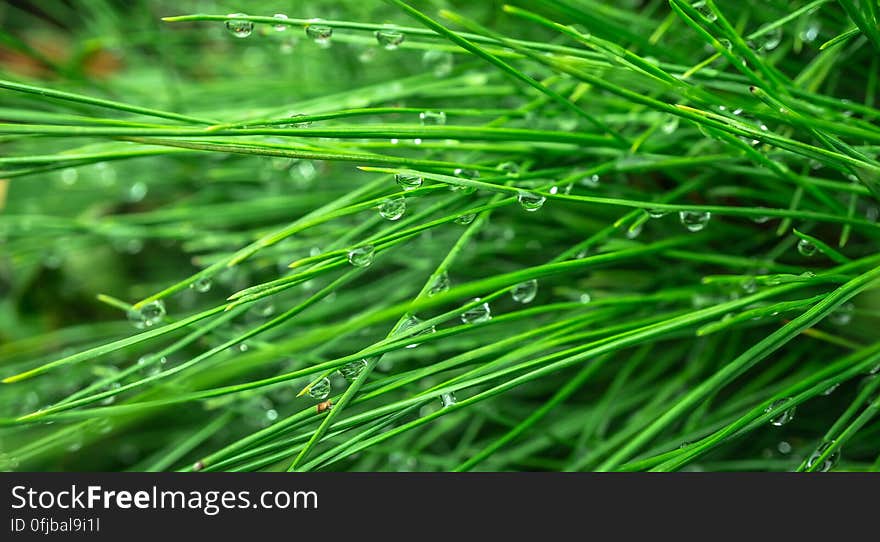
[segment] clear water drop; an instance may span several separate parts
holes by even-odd
[[[476,214],[467,214],[457,217],[454,222],[461,225],[468,225],[472,223],[476,217]]]
[[[669,212],[661,209],[647,209],[647,213],[650,218],[657,219],[661,218],[667,215]]]
[[[139,308],[133,308],[126,313],[128,318],[136,328],[141,329],[151,327],[159,323],[166,314],[165,306],[163,300],[156,300],[145,304]]]
[[[821,456],[825,454],[835,443],[831,441],[822,443],[811,455],[807,461],[805,466],[809,469],[813,469],[818,463],[818,467],[816,470],[820,472],[828,472],[833,469],[839,460],[840,456],[840,449],[838,448],[834,449],[828,456],[819,463]]]
[[[277,32],[282,32],[287,31],[288,25],[284,24],[274,24],[273,29]],[[288,18],[285,14],[279,13],[273,14],[273,18],[281,20],[288,20]]]
[[[750,294],[757,292],[757,282],[754,278],[750,278],[742,282],[741,287],[745,293]]]
[[[462,322],[466,324],[478,324],[491,320],[491,310],[489,304],[485,302],[483,302],[469,309],[462,313],[461,318]],[[472,301],[479,302],[481,298],[476,298]]]
[[[146,196],[148,192],[148,187],[146,183],[139,181],[130,185],[125,192],[124,197],[125,201],[131,203],[137,203],[143,200]]]
[[[453,54],[447,51],[434,50],[430,50],[425,52],[422,58],[422,63],[426,70],[431,72],[435,77],[440,78],[448,76],[452,72],[454,65],[454,59]]]
[[[358,247],[348,252],[347,257],[350,264],[357,267],[365,268],[371,265],[374,259],[375,250],[373,245],[366,245],[364,246]]]
[[[768,51],[776,49],[781,43],[783,36],[783,32],[781,27],[777,27],[761,36],[762,41],[760,46],[762,50]]]
[[[674,133],[678,129],[679,125],[679,117],[675,116],[671,116],[667,121],[662,124],[660,128],[663,133],[668,135]]]
[[[412,335],[412,333],[406,333],[411,329],[424,323],[424,321],[414,315],[410,315],[400,326],[397,331],[396,335]],[[416,333],[415,335],[422,335],[431,334],[436,332],[436,327],[432,325]],[[410,349],[418,347],[420,343],[413,343],[405,346],[405,348]]]
[[[449,290],[451,286],[451,281],[447,272],[444,272],[437,276],[431,285],[427,293],[428,296],[434,296]]]
[[[679,214],[681,224],[690,232],[698,232],[704,229],[711,217],[711,212],[689,211],[681,211]]]
[[[421,176],[409,174],[400,173],[395,175],[395,182],[405,191],[409,191],[414,190],[422,186],[423,182],[423,178]]]
[[[583,292],[579,297],[579,302],[583,304],[587,304],[591,302],[592,300],[591,296],[589,293]]]
[[[419,114],[419,118],[422,125],[446,125],[446,113],[441,111],[440,112],[432,111],[424,111]]]
[[[395,221],[400,219],[406,212],[406,202],[404,196],[399,196],[386,199],[379,205],[378,210],[381,217],[390,221]]]
[[[513,287],[511,291],[511,295],[514,301],[525,304],[527,304],[534,300],[537,294],[538,288],[537,280],[533,279],[518,284]]]
[[[855,311],[855,307],[850,301],[843,304],[829,315],[829,319],[832,324],[839,326],[844,326],[849,324],[852,320]]]
[[[792,448],[791,444],[786,441],[782,441],[778,443],[777,447],[778,451],[782,454],[787,454],[791,452]]]
[[[585,176],[585,177],[581,179],[580,184],[586,187],[591,188],[597,188],[600,183],[600,177],[596,174]]]
[[[395,30],[384,29],[375,31],[375,37],[379,45],[388,50],[395,50],[405,41],[405,34]]]
[[[311,386],[308,391],[308,395],[313,398],[318,400],[322,400],[327,398],[331,391],[331,384],[329,378],[323,378]]]
[[[367,360],[363,359],[362,360],[354,361],[344,365],[337,370],[345,380],[352,383],[367,367]]]
[[[797,244],[797,249],[800,254],[804,256],[811,257],[816,253],[817,249],[816,245],[810,241],[806,239],[800,239]]]
[[[546,200],[545,196],[530,192],[522,191],[517,194],[517,199],[521,207],[528,212],[534,212],[540,209],[544,204]]]
[[[823,396],[828,396],[832,394],[840,385],[839,381],[838,383],[833,384],[826,389],[820,394]]]
[[[694,8],[709,21],[713,22],[717,20],[717,15],[712,11],[704,0],[702,0],[692,4],[693,9]]]
[[[448,392],[440,395],[441,406],[444,408],[451,406],[457,403],[456,395],[452,392]]]
[[[794,419],[796,408],[793,406],[780,413],[775,417],[770,420],[771,424],[778,427],[785,425]],[[790,401],[787,399],[780,399],[775,401],[765,409],[765,412],[769,412],[777,409]]]
[[[519,165],[512,161],[508,161],[500,164],[496,167],[497,170],[509,175],[513,176],[519,174]]]
[[[191,283],[189,287],[197,292],[202,293],[208,292],[212,286],[212,279],[209,277],[201,277],[192,283]]]
[[[225,22],[225,25],[228,31],[234,36],[238,38],[246,38],[252,34],[254,27],[254,23],[250,21],[242,19],[230,19]],[[226,16],[229,17],[246,17],[247,15],[243,13],[234,13]]]
[[[332,27],[318,24],[309,24],[305,29],[306,35],[315,43],[322,46],[329,46],[333,31]]]

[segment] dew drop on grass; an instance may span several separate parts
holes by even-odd
[[[783,32],[781,27],[777,27],[764,34],[761,38],[761,48],[766,51],[770,51],[776,49],[781,43],[783,36]]]
[[[782,454],[786,454],[790,453],[792,449],[791,444],[786,441],[782,441],[778,443],[777,447],[778,451]]]
[[[188,286],[195,291],[201,293],[205,293],[209,291],[212,286],[212,279],[209,277],[201,277],[192,283]]]
[[[485,302],[483,302],[465,311],[461,316],[462,322],[466,324],[478,324],[491,320],[491,310],[489,304]],[[472,301],[479,302],[481,298],[476,298]]]
[[[407,333],[407,331],[417,326],[421,325],[424,321],[414,315],[410,315],[399,327],[396,334],[404,336],[413,334]],[[436,327],[433,325],[414,334],[416,335],[422,335],[431,334],[436,332]],[[418,347],[420,343],[413,343],[405,346],[405,348],[410,349]]]
[[[800,254],[804,256],[811,257],[816,253],[817,249],[815,244],[806,239],[800,239],[797,245],[797,249]]]
[[[278,32],[282,32],[287,31],[288,25],[284,24],[273,24],[273,29]],[[285,14],[279,13],[273,14],[273,18],[281,20],[286,20],[289,18]]]
[[[511,295],[514,301],[525,304],[527,304],[534,300],[537,294],[538,288],[537,280],[533,279],[518,284],[513,287],[511,291]]]
[[[159,323],[166,314],[165,306],[163,300],[155,300],[144,305],[137,309],[133,308],[128,311],[127,316],[134,326],[139,329],[151,327]]]
[[[363,358],[362,360],[354,361],[344,365],[337,370],[345,380],[352,383],[363,371],[367,366],[367,361]]]
[[[440,112],[432,111],[424,111],[419,114],[419,118],[422,125],[446,125],[446,113],[441,111]]]
[[[395,175],[395,182],[405,191],[409,191],[414,190],[422,186],[423,182],[423,177],[416,175],[399,173]]]
[[[754,278],[750,278],[742,282],[741,287],[745,293],[750,294],[757,292],[757,282]]]
[[[510,161],[499,164],[496,169],[508,175],[517,175],[519,172],[519,165],[511,161]]]
[[[663,133],[668,135],[674,133],[678,129],[679,123],[679,117],[675,116],[671,116],[670,119],[665,122],[661,125],[661,130]]]
[[[425,52],[422,58],[422,65],[436,77],[440,78],[448,76],[451,73],[454,66],[454,59],[453,54],[447,51],[434,50],[430,50]]]
[[[448,392],[440,395],[441,406],[444,408],[451,406],[457,403],[456,395],[452,392]]]
[[[319,24],[309,24],[305,29],[306,35],[315,43],[322,46],[328,46],[333,33],[332,27]]]
[[[395,221],[400,219],[406,212],[406,202],[403,196],[394,197],[386,199],[379,205],[378,210],[381,217],[390,221]]]
[[[648,208],[647,213],[650,218],[657,219],[661,218],[667,215],[668,213],[669,212],[661,209],[649,209]]]
[[[680,221],[687,230],[691,232],[698,232],[704,229],[711,217],[711,212],[689,211],[682,211],[678,213]]]
[[[322,400],[327,398],[331,391],[331,384],[329,378],[323,378],[310,387],[308,391],[308,395],[313,398],[318,400]]]
[[[823,396],[828,396],[832,394],[840,385],[839,381],[838,383],[833,384],[826,389],[820,394]]]
[[[522,191],[517,194],[517,199],[521,207],[528,212],[534,212],[540,209],[544,204],[546,200],[545,196],[540,195],[530,192]]]
[[[238,38],[246,38],[252,34],[254,27],[254,23],[250,21],[242,19],[230,19],[225,22],[225,25],[228,31],[234,36]],[[228,14],[227,17],[243,17],[247,14],[241,13]]]
[[[476,217],[476,214],[467,214],[457,217],[454,222],[461,225],[468,225],[472,223]]]
[[[583,304],[587,304],[591,302],[593,300],[592,299],[589,293],[583,292],[579,297],[579,302]]]
[[[846,302],[828,316],[832,324],[840,326],[848,325],[852,320],[855,307],[851,302]]]
[[[717,16],[712,11],[704,0],[700,0],[700,1],[693,3],[692,6],[694,8],[709,21],[713,22],[717,20]]]
[[[348,252],[347,257],[350,264],[356,267],[364,268],[369,266],[373,263],[375,248],[371,245],[366,245],[364,246],[355,248]]]
[[[796,410],[797,409],[793,406],[780,413],[770,420],[771,424],[778,427],[783,426],[793,420]],[[780,399],[775,401],[765,409],[765,412],[769,412],[777,409],[788,402],[788,399]]]
[[[127,189],[124,194],[125,201],[131,203],[137,203],[143,200],[146,196],[148,192],[148,187],[146,183],[139,181],[131,184]]]
[[[448,273],[444,271],[444,272],[437,276],[433,282],[427,293],[428,296],[434,296],[447,291],[450,289],[451,283]]]
[[[806,467],[809,469],[813,469],[818,463],[818,467],[816,470],[820,472],[828,472],[834,468],[840,457],[840,451],[838,447],[833,451],[824,459],[820,461],[821,456],[825,454],[834,443],[833,441],[831,442],[824,442],[814,451],[806,463]]]
[[[402,44],[405,38],[404,34],[395,30],[384,29],[375,31],[375,37],[379,45],[388,50],[395,50]]]
[[[596,174],[585,176],[585,177],[581,179],[580,184],[586,187],[591,188],[597,188],[600,183],[600,177]]]

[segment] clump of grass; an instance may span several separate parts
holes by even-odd
[[[878,410],[880,242],[877,82],[878,14],[871,1],[753,2],[731,8],[718,2],[551,0],[507,6],[389,2],[311,2],[296,14],[262,2],[198,13],[186,2],[144,2],[123,10],[101,2],[4,11],[2,105],[0,301],[0,467],[12,470],[879,470],[880,426],[870,423]]]

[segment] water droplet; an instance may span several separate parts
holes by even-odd
[[[779,46],[783,37],[783,32],[781,27],[777,27],[762,36],[761,49],[768,51],[773,50]]]
[[[316,382],[309,388],[308,393],[309,396],[315,399],[320,400],[326,399],[329,395],[331,391],[331,384],[329,378],[324,378]]]
[[[148,193],[148,186],[143,182],[139,181],[131,184],[125,192],[124,197],[125,201],[131,203],[136,203],[142,201]]]
[[[794,417],[796,410],[797,409],[793,406],[780,413],[775,417],[770,420],[771,424],[778,427],[789,423]],[[780,399],[775,401],[765,409],[765,413],[775,410],[790,401],[787,399]]]
[[[347,382],[352,382],[364,371],[368,364],[367,360],[363,359],[362,360],[354,361],[344,365],[337,370]]]
[[[63,185],[68,186],[72,186],[77,183],[78,176],[78,172],[73,168],[65,168],[61,173],[61,180]]]
[[[395,50],[402,44],[405,38],[405,35],[399,31],[383,29],[384,30],[377,30],[374,34],[379,45],[383,47],[387,50]]]
[[[669,212],[661,209],[649,209],[648,208],[647,213],[650,218],[657,219],[661,218],[667,215],[668,213]]]
[[[538,285],[537,280],[533,279],[514,286],[511,291],[511,295],[514,301],[525,304],[529,303],[535,299],[538,289]]]
[[[427,293],[428,296],[433,296],[445,292],[449,290],[451,285],[451,281],[449,277],[447,272],[444,272],[437,276],[429,289]]]
[[[278,32],[282,32],[287,31],[288,25],[284,24],[273,24],[273,29]],[[281,20],[288,20],[288,18],[285,14],[279,13],[273,14],[273,18]]]
[[[791,444],[786,441],[782,441],[778,443],[777,447],[778,451],[782,454],[786,454],[790,453],[792,449]]]
[[[278,417],[278,412],[274,409],[269,409],[267,410],[266,411],[266,417],[268,421],[273,421],[277,419]]]
[[[692,4],[692,7],[696,9],[701,15],[705,17],[708,21],[713,22],[717,20],[717,16],[709,7],[704,0],[702,0]]]
[[[581,179],[580,184],[586,187],[591,188],[597,188],[600,183],[600,178],[598,174],[594,174],[585,177]]]
[[[829,315],[829,319],[832,324],[839,326],[847,325],[851,322],[855,310],[855,306],[852,303],[848,302],[843,304]]]
[[[156,300],[145,304],[138,309],[133,308],[127,312],[127,316],[134,326],[139,329],[150,327],[159,323],[166,313],[164,302],[161,300]]]
[[[638,237],[641,233],[643,229],[643,223],[639,223],[634,227],[627,229],[626,234],[627,239],[634,239]]]
[[[812,453],[806,464],[807,469],[813,469],[818,463],[818,467],[816,470],[820,472],[828,472],[834,468],[840,457],[840,449],[836,448],[819,464],[820,457],[823,455],[833,446],[834,442],[832,441],[823,443]]]
[[[750,278],[742,282],[741,287],[745,293],[750,294],[757,292],[757,282],[754,278]]]
[[[457,217],[454,221],[455,223],[463,225],[467,225],[473,222],[476,217],[476,214],[467,214]]]
[[[412,335],[412,333],[407,333],[408,330],[424,323],[425,322],[414,315],[410,315],[400,326],[395,334],[400,336]],[[422,335],[436,333],[436,327],[433,325],[422,330],[414,335]],[[409,349],[416,348],[420,343],[414,343],[406,346],[405,348]]]
[[[350,264],[356,267],[364,268],[369,266],[373,263],[375,249],[371,244],[353,249],[347,253],[347,257]]]
[[[241,19],[226,20],[225,25],[228,31],[234,36],[238,38],[245,38],[251,35],[254,28],[254,24],[253,22]],[[229,17],[246,17],[247,15],[243,13],[234,13],[226,16]]]
[[[323,46],[328,46],[333,33],[332,27],[318,24],[309,24],[305,29],[305,34],[317,44]]]
[[[394,197],[386,199],[379,205],[378,210],[381,217],[387,220],[395,221],[401,218],[406,213],[406,202],[403,196]]]
[[[469,309],[462,313],[461,318],[462,322],[466,324],[478,324],[491,320],[491,310],[489,304],[485,302],[483,302]],[[476,298],[472,301],[479,302],[481,298]]]
[[[815,22],[811,23],[799,33],[799,37],[803,42],[808,43],[815,41],[819,34],[820,29],[820,25]]]
[[[767,216],[758,216],[756,217],[752,217],[752,221],[757,224],[763,224],[769,221],[771,217]]]
[[[668,120],[661,125],[661,131],[665,134],[671,134],[675,132],[678,128],[679,124],[679,117],[675,116],[671,116]]]
[[[260,318],[266,318],[274,314],[276,309],[274,304],[271,299],[267,299],[256,302],[251,309],[252,314]]]
[[[446,113],[444,112],[424,111],[419,114],[419,118],[422,125],[446,125]]]
[[[500,164],[496,168],[497,170],[511,176],[519,174],[519,165],[512,161],[508,161]]]
[[[201,277],[197,279],[197,280],[190,284],[190,288],[200,293],[204,293],[209,291],[212,286],[212,279],[209,277]]]
[[[568,184],[561,188],[557,185],[552,186],[549,191],[552,195],[556,195],[560,193],[567,195],[571,193],[572,188],[572,184]]]
[[[546,201],[546,197],[544,196],[529,192],[522,191],[518,193],[517,199],[521,207],[528,212],[534,212],[540,209]]]
[[[689,232],[698,232],[704,229],[711,217],[711,212],[687,211],[681,211],[679,214],[680,221]]]
[[[835,391],[837,390],[840,385],[839,381],[838,383],[833,384],[826,389],[820,394],[824,396],[828,396],[830,395]]]
[[[454,59],[453,54],[447,51],[434,50],[430,50],[425,52],[422,58],[423,66],[436,77],[440,78],[448,76],[452,71],[454,64]]]
[[[447,392],[449,393],[444,393],[440,395],[441,406],[444,408],[451,406],[457,403],[456,395],[452,392]]]
[[[423,182],[422,176],[400,173],[395,175],[395,182],[405,191],[414,190],[422,186]]]
[[[587,304],[591,302],[592,299],[589,293],[582,293],[579,298],[579,302],[583,304]]]
[[[811,257],[816,253],[817,249],[816,245],[810,241],[806,239],[800,239],[797,245],[797,249],[800,254],[804,256]]]
[[[729,51],[732,50],[732,43],[727,39],[722,38],[718,40],[719,44],[723,47]],[[719,106],[722,111],[726,109],[724,106]]]

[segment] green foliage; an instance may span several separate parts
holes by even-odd
[[[864,1],[761,2],[544,0],[507,4],[443,1],[175,2],[101,1],[3,5],[0,15],[0,225],[0,468],[8,470],[880,470],[880,394],[880,175],[877,88],[880,33],[876,3]]]

